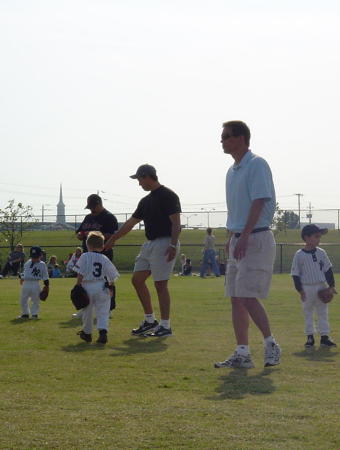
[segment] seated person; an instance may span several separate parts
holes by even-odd
[[[181,275],[184,276],[188,276],[192,275],[192,268],[191,259],[187,258],[186,259],[185,264],[183,266],[183,270]]]
[[[10,252],[5,265],[2,271],[2,276],[5,277],[8,273],[12,272],[13,275],[16,276],[18,272],[18,271],[23,265],[25,257],[22,244],[17,244],[14,250]]]
[[[77,247],[75,251],[70,257],[66,264],[66,272],[68,276],[77,276],[76,272],[73,271],[74,267],[82,254],[82,249],[81,247]]]
[[[57,257],[54,255],[52,255],[49,259],[47,266],[49,278],[60,278],[61,276],[61,272],[59,266],[57,262]]]

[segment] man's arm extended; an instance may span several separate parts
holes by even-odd
[[[105,244],[105,245],[104,249],[107,250],[113,247],[114,243],[119,239],[132,230],[132,229],[136,224],[140,222],[141,219],[133,218],[135,217],[130,217],[122,226],[118,231],[111,236]]]
[[[258,220],[266,199],[257,199],[252,202],[246,224],[244,229],[241,234],[241,235],[238,239],[234,252],[234,256],[237,260],[241,259],[245,256],[248,244],[248,239],[249,235],[254,228]]]
[[[181,230],[180,213],[176,213],[171,215],[170,214],[169,218],[172,224],[171,235],[171,241],[169,246],[166,251],[167,259],[168,262],[174,259],[176,255],[177,246],[179,234],[180,234]]]

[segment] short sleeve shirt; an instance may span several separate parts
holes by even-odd
[[[42,261],[34,262],[30,259],[24,264],[23,274],[22,279],[28,281],[33,281],[46,280],[49,278],[46,264]]]
[[[140,200],[136,210],[132,216],[137,219],[144,221],[145,229],[145,234],[148,240],[153,240],[157,238],[171,236],[172,224],[169,216],[181,212],[181,207],[179,197],[171,190],[163,186],[161,186],[155,190],[150,192],[150,194]]]
[[[99,214],[97,215],[90,214],[86,215],[83,221],[77,230],[77,232],[82,231],[86,232],[93,231],[99,231],[105,234],[114,234],[118,229],[118,222],[115,216],[111,213],[105,209]],[[82,245],[84,252],[87,252],[86,242],[86,238],[82,241]],[[102,252],[105,254],[107,252]],[[107,251],[110,252],[111,250]]]
[[[94,252],[87,252],[83,253],[75,265],[73,270],[79,274],[83,276],[83,281],[97,281],[106,280],[111,282],[118,278],[119,274],[116,268],[110,260],[104,255],[100,253]]]
[[[327,254],[322,248],[316,247],[316,249],[308,251],[303,249],[298,250],[294,256],[292,264],[291,273],[292,276],[299,276],[301,280],[302,284],[314,284],[324,282],[326,281],[325,274],[332,266]]]
[[[226,178],[226,198],[228,214],[227,221],[227,229],[233,232],[242,232],[246,224],[251,206],[252,202],[257,199],[265,199],[265,202],[257,222],[253,228],[267,227],[271,226],[275,210],[276,202],[275,191],[271,171],[267,162],[262,158],[254,154],[249,150],[238,164],[234,164],[229,168]]]

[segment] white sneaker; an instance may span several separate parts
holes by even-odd
[[[215,362],[214,365],[215,368],[224,368],[222,367],[231,368],[253,368],[254,366],[253,362],[252,362],[250,354],[246,355],[246,356],[238,354],[236,351],[231,356],[224,361],[220,362]]]
[[[280,346],[276,343],[272,342],[272,343],[265,345],[264,352],[264,367],[268,367],[277,365],[280,363],[280,359],[281,351]]]

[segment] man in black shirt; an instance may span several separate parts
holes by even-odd
[[[96,194],[91,194],[87,199],[87,204],[85,209],[90,209],[91,213],[85,216],[83,221],[76,231],[78,239],[82,241],[83,252],[87,252],[86,240],[87,236],[90,231],[100,231],[104,236],[106,242],[118,229],[118,223],[117,218],[103,207],[102,200],[100,196]],[[116,305],[115,301],[116,293],[115,285],[112,282],[113,290],[111,298],[111,305],[110,310],[114,309]],[[111,262],[113,258],[113,252],[112,247],[102,252]]]
[[[134,226],[143,220],[145,227],[145,233],[147,240],[142,246],[139,254],[136,259],[132,281],[143,308],[145,317],[140,326],[132,331],[132,335],[139,335],[157,337],[172,336],[170,325],[170,297],[168,289],[168,280],[172,272],[179,247],[178,238],[181,230],[180,219],[181,206],[178,196],[172,191],[159,183],[155,168],[147,164],[139,167],[136,173],[130,177],[138,180],[140,186],[146,191],[151,191],[148,195],[140,200],[136,210],[120,229],[107,241],[105,248],[111,248],[114,242],[132,230]],[[152,274],[159,301],[161,319],[159,324],[154,317],[150,293],[146,285],[146,280]]]

